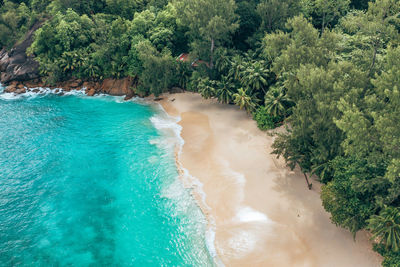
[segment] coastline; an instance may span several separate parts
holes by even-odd
[[[211,229],[215,230],[214,246],[217,254],[214,258],[228,266],[380,266],[381,257],[373,251],[366,232],[359,232],[355,241],[349,232],[330,223],[329,215],[323,208],[319,196],[320,184],[313,180],[313,190],[309,191],[300,172],[287,170],[283,161],[270,154],[273,138],[258,129],[254,121],[235,106],[218,104],[215,100],[204,100],[197,94],[187,92],[182,94],[166,94],[160,104],[169,116],[181,119],[178,123],[182,128],[181,135],[184,141],[182,148],[176,152],[177,165],[180,172],[198,181],[205,195],[198,194],[198,190],[193,190],[193,195],[208,221]],[[189,181],[191,187],[196,187],[196,181]],[[187,180],[182,179],[186,187]]]
[[[182,176],[190,179],[182,179],[184,186],[193,188],[192,193],[200,208],[208,221],[210,231],[206,232],[209,252],[215,260],[227,266],[380,266],[381,257],[373,251],[366,232],[359,232],[355,243],[349,232],[337,227],[330,222],[328,213],[324,211],[319,196],[320,184],[313,180],[313,190],[309,191],[305,184],[304,177],[297,171],[292,172],[287,169],[282,160],[277,160],[270,152],[273,138],[258,129],[254,121],[235,106],[218,104],[215,100],[204,100],[197,94],[187,92],[182,94],[164,94],[164,100],[158,102],[169,116],[181,119],[177,122],[182,128],[180,135],[183,144],[175,153],[177,167]],[[41,88],[40,94],[65,94],[57,89]],[[40,95],[35,92],[29,91],[21,95],[9,93],[18,98],[23,96]],[[84,89],[64,93],[85,95]],[[154,102],[148,97],[149,102]]]

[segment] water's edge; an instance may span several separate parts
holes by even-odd
[[[179,140],[175,148],[175,158],[176,164],[179,174],[181,181],[185,187],[191,190],[191,195],[199,208],[201,210],[207,221],[208,225],[206,233],[206,243],[208,251],[213,259],[215,264],[218,266],[225,266],[219,257],[215,247],[215,240],[216,226],[214,218],[210,215],[211,213],[209,212],[211,208],[207,205],[206,200],[206,194],[203,189],[203,185],[200,180],[190,174],[189,170],[186,169],[181,162],[181,157],[183,150],[183,146],[185,142],[181,135],[182,128],[179,124],[181,117],[176,117],[169,115],[160,103],[149,100],[144,100],[151,104],[156,105],[160,112],[161,112],[173,123],[173,127],[175,130],[176,138]],[[157,129],[155,122],[153,122],[153,123]]]
[[[191,175],[187,169],[185,169],[180,160],[183,148],[185,142],[181,135],[182,128],[179,124],[181,118],[172,116],[167,113],[161,104],[150,99],[136,97],[128,101],[153,106],[156,111],[156,115],[159,115],[163,119],[158,121],[156,117],[151,117],[151,122],[156,129],[162,132],[165,130],[173,131],[176,139],[175,146],[175,159],[176,165],[179,175],[179,179],[183,186],[189,190],[191,196],[201,211],[207,222],[207,228],[205,234],[206,247],[209,254],[217,266],[224,266],[224,265],[218,256],[215,246],[215,220],[210,216],[208,211],[211,209],[206,203],[206,195],[203,189],[203,184],[196,178]],[[8,93],[4,93],[4,88],[0,83],[0,99],[5,100],[13,100],[25,98],[29,98],[44,97],[48,95],[73,95],[90,98],[85,93],[85,87],[80,90],[63,91],[62,88],[56,88],[52,89],[48,88],[28,88],[27,92],[22,94]],[[125,102],[123,100],[124,96],[113,96],[117,102]],[[101,98],[109,95],[102,94],[93,96]]]

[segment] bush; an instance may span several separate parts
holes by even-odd
[[[382,245],[378,244],[374,244],[374,250],[379,253],[384,257],[382,264],[383,267],[396,267],[400,266],[400,252],[397,252],[389,251]]]
[[[253,118],[257,123],[258,127],[262,130],[274,129],[276,126],[276,125],[280,120],[280,118],[270,115],[265,106],[260,106],[253,114]]]

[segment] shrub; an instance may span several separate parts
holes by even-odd
[[[400,266],[400,252],[394,252],[390,250],[390,251],[387,250],[384,245],[376,244],[374,244],[374,250],[379,253],[384,257],[382,264],[383,267],[396,267]]]
[[[253,114],[253,118],[257,123],[258,127],[262,130],[274,129],[276,126],[276,125],[280,120],[280,118],[270,115],[265,106],[260,106]]]

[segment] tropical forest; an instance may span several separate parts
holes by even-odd
[[[26,34],[34,27],[33,42],[27,49],[27,55],[38,63],[40,76],[48,86],[74,78],[91,82],[129,77],[135,81],[134,92],[141,97],[161,95],[177,88],[199,94],[205,99],[213,99],[224,105],[235,105],[255,121],[260,129],[274,136],[273,155],[282,159],[292,169],[298,168],[306,180],[303,185],[311,190],[313,179],[322,184],[320,197],[332,223],[350,232],[356,241],[359,231],[368,231],[373,249],[383,257],[382,266],[400,266],[400,0],[117,0],[0,0],[0,47],[6,50],[23,41]]]

